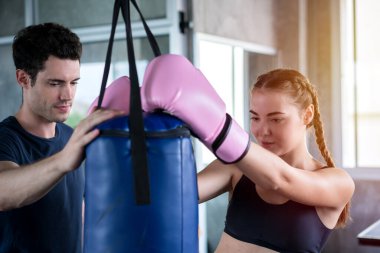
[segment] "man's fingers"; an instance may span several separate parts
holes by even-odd
[[[100,129],[95,129],[89,132],[85,135],[83,137],[81,141],[82,141],[84,146],[86,146],[88,144],[98,136],[100,131],[98,130]]]
[[[86,118],[78,125],[76,131],[85,134],[99,124],[112,118],[125,115],[127,114],[123,111],[115,110],[107,110],[99,109],[92,113]]]

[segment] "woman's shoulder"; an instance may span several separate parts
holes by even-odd
[[[351,176],[347,171],[342,168],[338,167],[324,166],[314,170],[314,171],[323,175],[328,175],[352,181],[352,177]]]
[[[354,192],[355,188],[355,184],[353,179],[349,173],[345,170],[343,168],[337,167],[325,167],[314,171],[322,176],[327,180],[331,181],[340,191],[342,199],[347,199],[347,201],[351,198]]]

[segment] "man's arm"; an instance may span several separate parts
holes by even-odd
[[[4,161],[0,161],[0,211],[18,208],[32,203],[38,200],[48,193],[61,178],[67,173],[79,167],[84,158],[84,154],[85,146],[91,142],[100,132],[93,128],[102,122],[117,116],[125,114],[121,111],[107,110],[97,110],[85,119],[81,121],[74,131],[70,139],[64,149],[54,155],[30,165],[20,166],[14,162]]]
[[[54,156],[53,156],[30,165],[20,166],[15,163],[7,161],[0,161],[0,211],[16,208],[33,203],[41,198],[54,186],[65,173],[63,171],[60,167],[59,160]]]

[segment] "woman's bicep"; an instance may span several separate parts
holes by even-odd
[[[347,172],[337,168],[327,168],[316,171],[300,171],[295,170],[284,185],[281,186],[279,190],[282,194],[293,200],[307,205],[324,207],[339,208],[345,205],[351,198],[355,187],[352,179]]]

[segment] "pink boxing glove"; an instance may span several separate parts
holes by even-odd
[[[103,98],[102,104],[102,108],[112,109],[125,111],[125,112],[129,113],[130,103],[130,80],[127,76],[123,76],[113,81],[106,89]],[[96,109],[98,102],[98,96],[92,103],[89,108],[88,113],[92,112]]]
[[[158,57],[151,61],[147,67],[141,91],[142,97],[142,106],[145,111],[153,111],[157,109],[162,109],[183,120],[207,147],[221,160],[226,163],[233,163],[238,161],[244,157],[249,148],[249,136],[226,112],[225,104],[201,72],[197,69],[183,56],[166,54]]]

